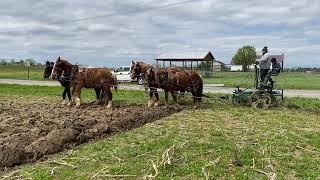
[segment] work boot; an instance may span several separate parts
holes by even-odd
[[[271,87],[275,86],[274,85],[274,82],[276,81],[271,81]]]

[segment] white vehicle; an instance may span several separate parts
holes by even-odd
[[[141,84],[143,83],[141,77],[139,77],[136,79],[135,80],[131,79],[131,75],[130,70],[131,72],[131,66],[121,66],[117,68],[113,71],[113,74],[117,75],[116,76],[118,81],[121,82],[139,82],[137,83]]]

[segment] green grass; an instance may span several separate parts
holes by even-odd
[[[110,138],[102,139],[94,143],[81,145],[70,151],[51,156],[46,161],[22,166],[16,174],[26,179],[109,179],[113,176],[131,175],[124,179],[139,179],[145,176],[157,175],[157,179],[204,179],[207,171],[210,178],[243,179],[266,179],[275,174],[278,179],[288,179],[292,178],[305,179],[313,179],[320,178],[320,134],[319,113],[320,101],[316,99],[294,98],[289,98],[289,108],[280,107],[269,110],[257,110],[247,107],[233,107],[228,101],[219,101],[215,98],[210,100],[204,100],[204,108],[196,110],[187,110],[127,132],[116,134]],[[11,85],[0,85],[0,99],[7,99],[11,97],[31,98],[38,99],[45,96],[50,100],[58,100],[61,89],[57,87],[46,87]],[[113,96],[118,103],[134,102],[139,103],[146,102],[145,93],[138,91],[120,91]],[[84,90],[83,95],[84,99],[94,99],[93,91]],[[236,159],[240,160],[243,166],[236,166],[231,163]],[[170,163],[166,162],[169,157]]]
[[[309,89],[311,90],[316,89],[320,89],[320,74],[295,73],[291,72],[284,72],[279,75],[279,76],[274,78],[277,82],[277,86],[286,89]],[[223,84],[228,87],[234,87],[238,84],[239,84],[243,87],[252,86],[254,85],[254,73],[252,72],[215,72],[214,77],[210,78],[205,78],[204,81],[205,84]]]
[[[18,64],[20,65],[0,65],[0,79],[28,79],[28,70],[26,66],[22,65]],[[29,73],[29,79],[32,80],[43,80],[43,78],[44,66],[30,66]]]

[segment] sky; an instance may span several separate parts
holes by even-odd
[[[270,54],[285,54],[285,67],[320,67],[320,0],[314,0],[236,0],[102,0],[0,0],[0,58],[17,59],[33,58],[40,63],[46,60],[55,61],[59,56],[72,62],[92,66],[116,67],[122,65],[129,65],[132,60],[138,60],[150,63],[155,63],[155,58],[164,54],[186,54],[194,52],[206,52],[211,51],[216,59],[223,62],[229,63],[236,51],[244,45],[254,46],[260,55],[263,46],[268,46]]]

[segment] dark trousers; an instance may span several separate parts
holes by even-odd
[[[269,70],[270,69],[260,69],[260,74],[261,82],[264,82]]]

